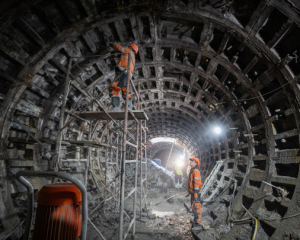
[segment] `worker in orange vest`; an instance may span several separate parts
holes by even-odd
[[[117,65],[115,69],[115,78],[110,88],[110,96],[112,100],[113,111],[119,111],[120,109],[120,102],[119,93],[121,89],[122,91],[122,96],[125,101],[126,98],[127,76],[127,71],[129,55],[129,53],[131,57],[130,66],[130,76],[132,77],[133,72],[135,64],[135,56],[133,53],[133,51],[136,55],[138,51],[138,46],[134,44],[132,44],[127,47],[122,47],[120,44],[116,43],[110,43],[111,46],[116,50],[122,53],[118,60]],[[132,101],[130,91],[128,93],[129,100],[128,98],[128,106],[131,111],[132,109]]]
[[[200,163],[199,159],[195,158],[190,158],[190,163],[191,169],[189,175],[189,182],[188,187],[189,195],[191,195],[191,199],[192,209],[194,216],[194,221],[197,225],[191,230],[203,230],[203,228],[201,218],[201,205],[200,201],[201,195],[201,176],[199,168],[200,164]]]

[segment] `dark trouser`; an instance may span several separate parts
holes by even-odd
[[[201,203],[199,202],[195,202],[194,199],[194,194],[192,193],[191,197],[191,201],[192,209],[194,216],[194,221],[198,222],[197,223],[197,224],[202,225],[202,221],[201,220],[202,216],[201,211]]]
[[[127,72],[122,72],[124,73],[118,73],[120,74],[112,85],[110,89],[110,97],[114,96],[118,96],[119,95],[119,91],[122,90],[122,96],[124,100],[126,97],[127,78]],[[131,98],[130,91],[129,89],[129,98]]]
[[[175,187],[177,188],[179,188],[177,187],[182,188],[182,175],[179,175],[175,174]]]

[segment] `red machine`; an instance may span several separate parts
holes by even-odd
[[[77,240],[80,235],[81,231],[81,204],[82,198],[80,190],[74,185],[70,183],[59,183],[53,184],[46,185],[40,190],[38,200],[38,205],[37,210],[34,230],[33,235],[33,240]]]

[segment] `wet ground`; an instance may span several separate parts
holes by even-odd
[[[136,221],[136,235],[135,239],[144,240],[156,239],[163,240],[194,240],[191,230],[192,225],[189,221],[193,219],[193,214],[184,206],[184,202],[190,208],[190,197],[184,197],[188,194],[186,190],[181,190],[171,189],[168,191],[169,195],[167,195],[167,190],[157,188],[151,190],[147,197],[147,201],[148,217],[145,210],[145,206],[142,207],[142,218],[139,220],[139,214],[137,215],[138,221]],[[99,216],[95,221],[95,224],[107,240],[111,240],[118,239],[119,226],[117,213],[115,214],[107,212],[107,214],[103,217]],[[131,199],[128,199],[125,203],[125,208],[129,216],[132,209],[133,203]],[[101,238],[96,232],[96,231],[89,227],[90,233],[90,239],[101,239]],[[158,204],[169,196],[177,195],[175,194],[180,194],[169,200]],[[125,216],[124,229],[126,229],[129,224],[129,220]],[[126,239],[131,239],[130,233]],[[137,210],[140,210],[138,206]]]

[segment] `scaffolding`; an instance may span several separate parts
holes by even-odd
[[[82,162],[85,164],[84,179],[84,183],[87,188],[89,179],[90,178],[103,196],[105,198],[89,213],[89,217],[102,206],[105,212],[105,206],[108,204],[119,212],[119,240],[125,240],[132,229],[133,238],[135,235],[137,205],[139,205],[140,211],[140,219],[142,216],[142,207],[143,201],[146,206],[147,192],[147,176],[146,135],[147,131],[146,122],[148,118],[147,114],[141,109],[140,99],[140,83],[138,83],[138,90],[136,90],[130,75],[129,67],[127,70],[127,84],[125,106],[125,110],[116,112],[111,111],[107,111],[100,101],[80,87],[80,83],[73,77],[73,82],[70,78],[71,72],[72,59],[70,59],[68,65],[64,94],[62,100],[61,112],[59,124],[59,133],[56,142],[55,154],[53,158],[53,167],[55,171],[59,171],[63,170],[60,166],[60,162]],[[68,112],[65,108],[70,86],[71,85],[79,91],[87,98],[91,101],[91,111]],[[89,125],[88,140],[63,140],[63,134],[67,127],[74,119],[78,119],[85,122]],[[63,144],[80,147],[84,146],[88,148],[87,159],[80,159],[80,155],[74,159],[61,159],[61,147]],[[130,83],[137,98],[137,110],[132,111],[128,109],[128,96]],[[106,143],[92,141],[92,137],[101,121],[106,123],[105,129],[102,133],[100,139],[106,139]],[[132,219],[125,210],[125,200],[132,197],[133,203],[133,216]],[[126,165],[134,164],[134,185],[126,176]],[[92,148],[97,148],[97,161],[92,161]],[[88,221],[95,229],[102,239],[106,239],[89,218]],[[124,230],[124,214],[129,220],[129,225]],[[65,111],[73,120],[67,121],[64,117]],[[101,158],[101,149],[105,148],[104,161]],[[134,128],[128,128],[129,121],[133,121]],[[101,111],[95,111],[95,104],[100,107]],[[125,187],[131,185],[129,191],[128,188],[125,197]],[[130,67],[131,58],[131,54],[129,54],[128,64]],[[140,203],[137,202],[137,195],[139,191]],[[117,142],[111,142],[114,135]],[[138,186],[138,174],[140,176],[139,189]],[[134,135],[129,131],[133,131],[137,134]],[[131,159],[128,159],[129,156],[135,156]],[[104,164],[104,175],[102,170]]]

